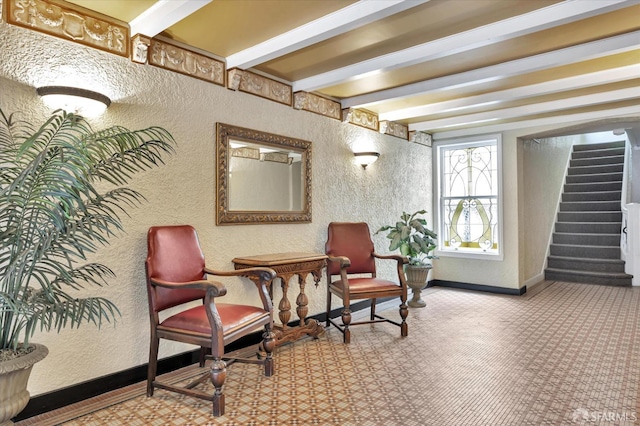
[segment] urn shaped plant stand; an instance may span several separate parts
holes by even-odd
[[[37,344],[30,344],[36,348],[31,352],[25,355],[5,361],[0,361],[0,426],[6,426],[13,425],[11,419],[21,412],[26,406],[30,399],[30,395],[27,389],[27,384],[33,365],[46,357],[48,353],[48,349],[45,346]]]
[[[407,284],[412,290],[413,297],[408,303],[409,307],[416,308],[421,308],[426,306],[426,302],[421,297],[421,290],[426,286],[427,282],[428,272],[432,269],[432,265],[405,265],[405,272]]]

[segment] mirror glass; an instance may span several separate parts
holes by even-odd
[[[277,223],[286,222],[311,222],[311,190],[310,175],[311,142],[229,125],[217,122],[218,183],[217,188],[217,224]]]

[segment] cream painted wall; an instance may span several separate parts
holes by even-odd
[[[434,278],[441,280],[518,289],[520,285],[519,268],[519,249],[518,196],[519,183],[518,174],[518,149],[517,138],[519,133],[513,131],[502,133],[502,157],[503,227],[502,231],[504,256],[503,261],[440,256],[440,259],[434,260]]]
[[[523,192],[525,192],[523,210],[524,219],[523,234],[523,277],[524,281],[544,273],[543,269],[546,263],[546,256],[556,218],[556,213],[571,152],[571,147],[576,137],[572,136],[543,139],[539,144],[533,141],[521,141],[524,153],[523,158]],[[544,169],[544,173],[539,172]]]
[[[107,288],[91,291],[113,300],[123,313],[115,328],[108,325],[97,331],[93,326],[36,335],[33,340],[49,346],[50,356],[35,366],[29,385],[32,396],[147,363],[149,327],[143,265],[146,254],[146,231],[152,225],[189,223],[197,228],[209,266],[220,269],[232,268],[231,259],[236,256],[288,251],[323,251],[329,221],[367,221],[373,230],[384,224],[394,223],[403,210],[412,211],[431,206],[431,149],[249,95],[147,65],[136,64],[124,58],[6,24],[0,24],[0,107],[7,112],[19,111],[22,118],[42,123],[49,113],[35,94],[35,87],[52,84],[74,84],[100,91],[111,97],[114,102],[101,118],[90,120],[95,129],[117,124],[133,129],[156,125],[166,127],[178,141],[177,153],[160,168],[137,176],[130,186],[144,194],[149,202],[123,219],[126,233],[113,240],[111,245],[100,250],[95,259],[111,267],[118,275]],[[309,224],[215,226],[215,122],[220,122],[312,141],[313,157],[313,222]],[[225,298],[229,302],[258,301],[249,282],[238,279],[223,280],[230,292]],[[318,288],[308,285],[310,315],[324,312],[325,284],[324,279]],[[353,163],[353,150],[379,150],[380,159],[365,170]],[[165,357],[194,347],[161,343],[160,356]],[[379,252],[388,253],[385,237],[376,235],[375,241]],[[392,279],[392,267],[380,268],[379,275]]]

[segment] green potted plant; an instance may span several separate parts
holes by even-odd
[[[429,271],[432,267],[431,260],[438,257],[432,254],[436,246],[437,235],[431,230],[427,228],[427,220],[419,216],[426,214],[426,210],[420,210],[412,214],[403,212],[398,222],[394,225],[383,226],[377,230],[375,234],[389,230],[387,237],[390,241],[389,251],[399,250],[402,255],[407,257],[409,262],[405,267],[405,273],[407,280],[407,285],[413,289],[413,296],[408,305],[412,307],[423,307],[427,305],[421,298],[421,290],[425,287]]]
[[[58,109],[39,128],[15,119],[13,114],[7,115],[0,110],[0,425],[11,424],[11,418],[18,414],[28,403],[27,381],[33,365],[48,354],[47,348],[29,341],[36,330],[59,331],[64,327],[77,327],[84,323],[92,323],[98,326],[106,322],[114,322],[120,314],[113,302],[101,297],[84,297],[80,290],[87,286],[104,286],[114,275],[111,269],[101,263],[87,263],[87,256],[109,242],[109,238],[122,230],[120,216],[143,200],[143,195],[124,186],[136,172],[152,168],[162,163],[161,155],[173,153],[174,140],[166,130],[156,127],[133,131],[117,126],[95,132],[82,117]]]

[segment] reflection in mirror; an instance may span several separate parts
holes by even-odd
[[[303,140],[217,123],[216,131],[217,137],[218,170],[217,189],[217,224],[278,223],[289,222],[298,222],[302,223],[311,221],[311,143]]]
[[[228,189],[229,205],[229,211],[302,211],[302,173],[301,164],[302,155],[301,151],[274,148],[264,145],[244,142],[239,140],[230,139],[229,185]]]

